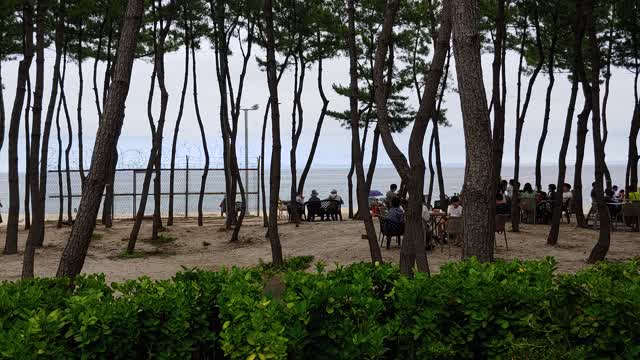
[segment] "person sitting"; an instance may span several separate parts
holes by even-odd
[[[509,201],[513,198],[513,194],[515,181],[514,179],[510,179],[507,186],[506,191],[506,200]]]
[[[447,214],[449,217],[458,218],[462,217],[463,211],[462,207],[460,203],[460,199],[458,196],[455,196],[451,197],[451,204],[449,205],[447,210]]]
[[[611,189],[606,189],[604,193],[604,199],[603,199],[609,211],[611,218],[616,219],[621,210],[621,208],[618,204],[617,197],[616,199],[615,192]]]
[[[400,198],[394,197],[391,201],[391,207],[385,216],[383,224],[384,228],[384,233],[386,237],[387,241],[387,249],[391,248],[390,247],[391,239],[392,236],[401,236],[404,232],[405,219],[405,215],[403,210],[400,206]]]
[[[334,190],[331,190],[330,195],[324,200],[327,200],[334,201],[338,203],[337,208],[337,213],[332,214],[332,219],[334,220],[338,220],[338,217],[342,222],[341,206],[345,203],[340,195],[338,195],[338,191],[336,189],[332,189]]]
[[[572,199],[573,195],[571,191],[571,185],[567,183],[564,183],[562,189],[562,195],[563,203],[565,203],[570,200]]]
[[[299,205],[304,205],[304,198],[305,198],[302,192],[298,192],[296,198],[296,203]]]
[[[308,201],[311,202],[319,202],[321,201],[319,197],[318,198],[319,193],[315,190],[312,190],[311,195]]]
[[[623,189],[621,189],[618,193],[616,197],[619,203],[625,202],[626,198],[625,197],[625,190]]]
[[[547,224],[550,222],[552,215],[552,210],[546,192],[541,191],[536,194],[536,212],[537,222],[543,224]]]
[[[617,185],[613,185],[611,188],[612,192],[613,190],[614,196],[615,197],[616,197],[617,199],[619,191],[619,187]]]
[[[336,189],[333,189],[330,193],[330,195],[324,200],[331,200],[339,202],[342,206],[344,203],[344,202],[342,198],[338,193]]]
[[[397,225],[401,225],[405,223],[404,210],[400,206],[400,199],[394,196],[391,203],[391,207],[387,213],[386,220],[391,222]]]
[[[397,191],[398,186],[395,184],[391,184],[390,189],[386,194],[386,198],[385,201],[387,206],[392,206],[392,200],[398,196]]]
[[[506,201],[503,195],[497,192],[496,197],[496,214],[501,215],[509,215],[510,213],[510,207],[508,203]]]
[[[536,195],[536,194],[533,189],[531,184],[529,183],[525,183],[523,190],[520,193],[520,198],[523,199],[535,199]]]
[[[460,220],[462,220],[463,212],[463,208],[460,203],[460,199],[459,196],[451,196],[451,203],[448,207],[447,212],[448,218],[446,224],[446,229],[448,236],[455,236],[454,240],[452,243],[453,246],[458,246],[462,245],[463,241],[463,237],[461,231],[459,233],[456,231],[454,232],[452,228],[452,224],[457,224],[457,228],[461,227]],[[454,223],[452,219],[459,219]],[[456,230],[462,230],[458,229]]]

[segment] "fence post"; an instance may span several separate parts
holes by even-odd
[[[136,217],[136,201],[137,193],[136,195],[137,181],[137,174],[135,168],[133,171],[132,169],[133,175],[133,194],[132,209],[133,219],[137,218]]]
[[[189,158],[190,157],[186,156],[186,160],[185,181],[185,218],[188,218],[188,208],[189,188]]]
[[[261,158],[259,155],[257,158],[257,163],[256,170],[257,168],[256,174],[256,178],[257,192],[256,190],[257,198],[257,202],[256,200],[257,206],[257,217],[260,217],[260,195],[261,187],[260,180],[261,162]]]

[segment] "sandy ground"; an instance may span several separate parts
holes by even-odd
[[[254,266],[261,260],[270,261],[270,248],[261,219],[253,218],[246,221],[241,233],[241,243],[233,244],[228,242],[232,232],[223,230],[223,220],[219,218],[205,219],[205,226],[198,227],[195,219],[177,219],[176,224],[164,232],[176,241],[160,244],[150,244],[151,221],[145,221],[137,247],[139,251],[147,253],[143,258],[121,258],[133,222],[119,219],[110,230],[99,225],[90,247],[83,271],[87,273],[105,273],[109,281],[120,281],[145,275],[157,279],[169,278],[184,267],[192,268],[213,269],[225,266]],[[326,222],[304,223],[299,226],[284,223],[280,226],[282,246],[285,256],[310,255],[326,263],[329,269],[337,265],[369,260],[368,242],[360,237],[364,230],[362,222],[350,221],[337,222]],[[540,259],[550,255],[558,259],[558,270],[564,272],[574,272],[587,266],[585,260],[597,238],[597,230],[579,229],[572,225],[563,224],[558,247],[545,246],[548,225],[522,225],[520,233],[507,233],[509,248],[508,252],[500,235],[496,257],[504,259]],[[62,250],[70,232],[69,226],[58,229],[52,224],[47,224],[45,246],[37,251],[35,262],[35,272],[37,276],[54,276],[56,271]],[[621,228],[613,233],[608,260],[625,260],[640,256],[640,233]],[[16,255],[0,255],[0,280],[19,279],[23,255],[22,251]],[[461,249],[456,247],[436,249],[428,253],[431,270],[436,272],[445,262],[460,259]],[[395,242],[390,250],[382,249],[385,261],[398,262],[399,250]],[[27,233],[21,229],[19,249],[23,249]],[[5,240],[6,229],[3,225],[0,229],[0,239]]]

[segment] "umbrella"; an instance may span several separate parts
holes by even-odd
[[[369,197],[374,197],[383,196],[383,193],[377,190],[371,190],[369,193]]]

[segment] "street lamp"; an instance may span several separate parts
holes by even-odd
[[[248,180],[249,176],[248,163],[248,111],[253,111],[258,110],[259,107],[258,104],[255,104],[249,108],[241,108],[242,111],[244,111],[245,138],[245,187],[248,191]],[[247,205],[245,210],[248,214],[249,207]]]

